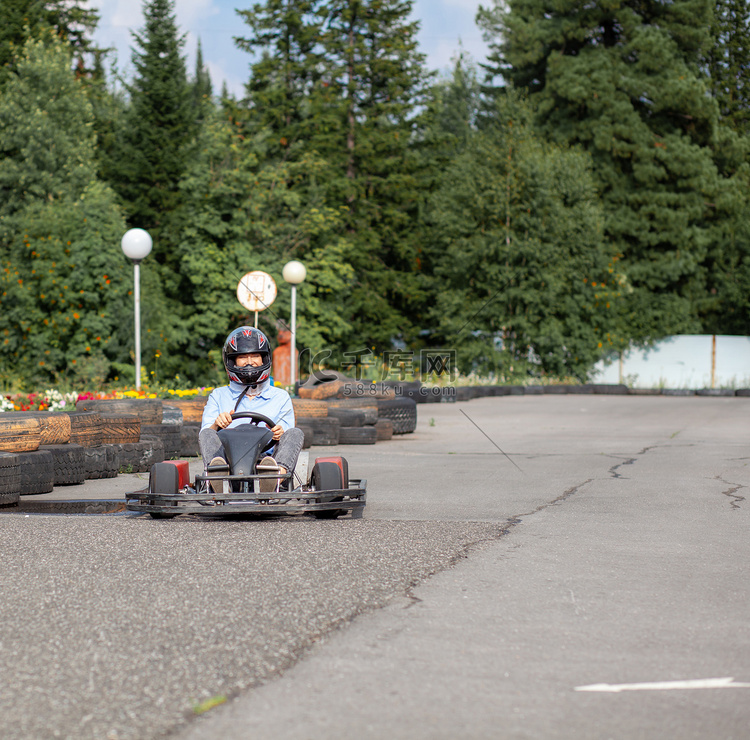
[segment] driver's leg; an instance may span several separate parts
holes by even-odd
[[[299,454],[303,446],[304,440],[304,435],[303,431],[295,427],[285,431],[280,438],[274,450],[273,456],[278,466],[286,471],[293,471],[296,465]]]
[[[223,457],[226,461],[226,456],[223,447],[216,430],[207,427],[201,430],[199,434],[199,447],[204,465],[204,471],[209,464],[217,457]]]

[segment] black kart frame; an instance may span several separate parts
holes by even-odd
[[[146,513],[155,518],[171,518],[180,514],[196,514],[204,516],[303,514],[309,513],[319,518],[335,518],[349,514],[354,518],[361,518],[366,504],[366,479],[349,479],[347,489],[317,490],[310,485],[300,485],[289,491],[257,492],[255,481],[270,479],[286,482],[291,478],[291,472],[281,476],[274,474],[234,475],[195,475],[195,487],[187,487],[176,493],[163,493],[146,490],[126,493],[126,511]],[[219,482],[224,489],[241,488],[240,492],[215,492],[210,485]]]

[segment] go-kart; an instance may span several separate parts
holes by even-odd
[[[158,519],[171,518],[181,514],[198,514],[204,516],[298,514],[309,513],[320,519],[334,519],[350,513],[352,518],[361,518],[366,501],[366,479],[349,479],[347,459],[339,456],[318,457],[309,472],[309,454],[301,451],[295,469],[282,474],[277,471],[264,471],[258,462],[263,453],[271,449],[274,443],[270,429],[275,424],[269,417],[253,412],[238,412],[233,414],[234,419],[249,418],[253,423],[219,430],[218,434],[227,458],[227,465],[207,466],[202,475],[197,475],[191,486],[188,462],[179,460],[156,463],[151,467],[148,490],[126,493],[126,511],[147,513]],[[266,424],[268,428],[260,427],[257,422]]]

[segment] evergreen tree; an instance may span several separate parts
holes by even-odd
[[[711,92],[718,104],[722,123],[740,134],[750,135],[750,80],[749,76],[750,64],[750,7],[745,0],[715,0],[711,30],[712,42],[705,55],[705,63],[710,83]]]
[[[541,374],[585,378],[589,368],[605,353],[623,346],[618,324],[618,303],[622,299],[617,266],[618,257],[603,238],[603,220],[588,156],[580,152],[543,143],[533,132],[529,108],[520,97],[512,93],[500,99],[493,124],[470,134],[465,149],[448,169],[442,187],[432,200],[432,238],[437,248],[435,274],[441,282],[433,312],[433,325],[438,328],[432,342],[455,348],[462,371],[497,372],[506,380]]]
[[[88,0],[3,0],[2,9],[2,18],[3,22],[0,26],[0,68],[10,64],[28,38],[37,38],[41,31],[50,28],[68,45],[75,56],[77,70],[82,74],[90,72],[84,60],[85,54],[96,51],[91,36],[100,20],[98,10],[86,7]]]
[[[505,11],[498,2],[491,9],[481,9],[478,18],[493,47],[494,72],[529,92],[542,134],[558,142],[583,145],[591,154],[606,210],[605,234],[622,255],[621,266],[629,298],[625,318],[635,339],[646,340],[672,333],[701,331],[700,300],[706,293],[706,261],[720,183],[710,147],[716,131],[717,110],[696,63],[707,47],[711,5],[710,0],[678,0],[671,2],[628,0],[582,6],[570,0],[551,5],[541,0],[510,0]]]
[[[343,226],[347,240],[356,245],[351,257],[356,279],[340,309],[351,321],[350,344],[389,347],[394,337],[413,338],[418,331],[411,323],[427,300],[419,273],[420,213],[426,193],[435,181],[434,165],[426,151],[426,110],[429,102],[429,79],[416,43],[416,25],[408,20],[412,3],[399,0],[337,0],[324,3],[317,0],[269,0],[241,13],[252,32],[238,42],[242,48],[262,55],[252,66],[245,111],[234,112],[235,120],[251,134],[262,135],[269,162],[296,162],[315,151],[327,165],[320,173],[326,206],[334,209],[347,208]]]
[[[197,118],[202,121],[204,119],[206,110],[212,103],[212,95],[213,93],[210,75],[204,64],[201,43],[199,39],[197,49],[195,71],[192,83],[192,88],[193,110],[197,112]]]
[[[144,5],[145,29],[133,35],[138,48],[133,50],[133,61],[136,72],[134,81],[128,87],[130,103],[117,134],[118,141],[103,170],[121,199],[130,225],[148,230],[154,240],[153,258],[173,272],[176,267],[174,256],[176,234],[175,215],[179,205],[179,182],[186,169],[190,145],[196,130],[196,114],[191,108],[192,99],[183,56],[184,36],[179,35],[175,17],[174,0],[148,0]]]

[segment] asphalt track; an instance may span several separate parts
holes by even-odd
[[[343,447],[353,473],[368,478],[368,504],[364,520],[158,521],[127,515],[91,516],[0,515],[0,738],[309,738],[747,738],[750,725],[750,555],[748,399],[707,397],[569,396],[500,397],[455,404],[421,406],[417,433],[371,447]],[[107,486],[109,497],[142,483],[121,475]],[[88,483],[72,496],[101,495]]]

